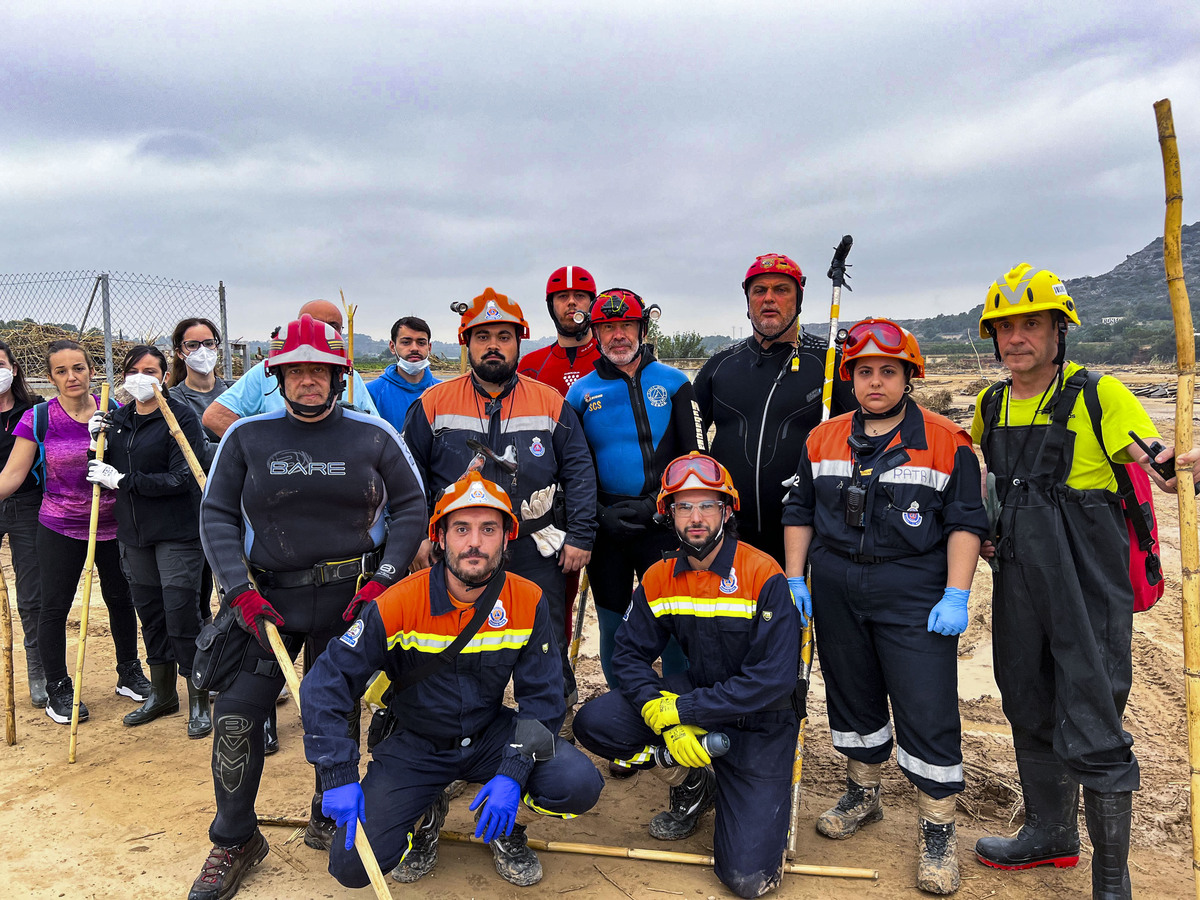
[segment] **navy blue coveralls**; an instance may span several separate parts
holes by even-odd
[[[730,741],[729,753],[712,761],[717,781],[716,814],[713,840],[716,876],[741,896],[755,897],[779,883],[790,805],[790,782],[799,722],[793,703],[799,664],[800,620],[781,569],[770,556],[727,535],[708,570],[693,570],[684,555],[651,565],[618,632],[613,666],[622,687],[584,704],[574,720],[575,737],[589,750],[608,759],[620,759],[639,769],[653,766],[651,749],[664,743],[642,720],[641,707],[665,689],[679,694],[677,707],[681,723],[725,733]],[[651,666],[671,637],[676,637],[690,663],[688,669],[664,681]]]
[[[394,585],[368,606],[341,638],[332,641],[300,685],[307,758],[316,768],[322,791],[358,780],[359,744],[345,736],[348,720],[373,673],[381,669],[393,683],[389,708],[397,724],[395,730],[376,745],[362,785],[365,798],[365,827],[383,871],[396,867],[408,848],[411,825],[454,779],[484,783],[500,773],[520,783],[526,805],[540,813],[569,816],[585,812],[597,802],[604,780],[586,756],[560,737],[555,737],[555,756],[535,763],[512,747],[516,718],[533,718],[556,735],[566,710],[557,647],[542,592],[533,582],[501,569],[472,607],[458,607],[447,592],[443,561]],[[404,675],[446,649],[483,606],[492,608],[487,620],[453,660],[416,683],[398,690]],[[370,882],[355,850],[346,851],[344,829],[340,829],[330,849],[329,872],[343,885],[362,888]],[[504,706],[504,691],[511,679],[519,712]]]
[[[815,528],[809,554],[816,640],[824,678],[833,745],[842,754],[868,764],[883,763],[890,755],[894,738],[887,705],[890,696],[899,768],[922,791],[936,800],[964,790],[957,688],[957,638],[927,630],[929,612],[942,597],[948,572],[947,541],[951,531],[962,530],[984,536],[989,528],[982,501],[979,465],[968,434],[956,424],[909,401],[899,427],[856,455],[848,441],[867,442],[860,413],[844,414],[818,426],[808,437],[798,470],[798,483],[784,503],[783,525]],[[855,482],[866,488],[864,527],[846,524],[845,488]]]

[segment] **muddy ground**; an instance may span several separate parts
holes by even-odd
[[[208,850],[206,830],[213,813],[209,740],[188,741],[182,714],[131,730],[120,723],[133,704],[115,696],[112,646],[97,588],[90,622],[84,694],[92,719],[80,726],[77,763],[67,765],[68,731],[28,704],[19,621],[16,627],[17,744],[0,748],[0,898],[184,898]],[[1178,535],[1175,498],[1158,496],[1168,593],[1155,609],[1135,616],[1133,689],[1126,718],[1142,768],[1143,788],[1136,798],[1131,870],[1136,897],[1192,897]],[[968,787],[961,799],[958,818],[963,899],[1090,896],[1090,846],[1075,869],[1000,873],[977,864],[969,852],[978,836],[1015,832],[1022,821],[1011,741],[991,674],[989,570],[980,565],[972,594],[972,623],[961,642],[960,688]],[[878,869],[878,881],[787,875],[777,896],[791,898],[921,897],[915,886],[915,804],[912,790],[893,764],[885,768],[885,818],[848,842],[832,842],[817,835],[811,823],[841,792],[844,765],[829,743],[818,659],[810,701],[799,863]],[[729,897],[708,868],[618,858],[542,853],[546,877],[536,888],[516,889],[499,880],[485,847],[442,842],[439,867],[415,886],[390,883],[394,897],[505,898],[524,896],[654,900]],[[711,818],[690,840],[666,846],[648,837],[645,824],[666,802],[666,789],[647,773],[629,781],[609,780],[596,809],[572,821],[559,822],[521,813],[535,838],[711,853]],[[304,846],[295,828],[264,828],[272,852],[244,883],[239,898],[344,898],[372,896],[370,891],[344,890],[326,873],[323,855]],[[258,805],[260,814],[307,815],[312,773],[304,759],[298,715],[290,705],[280,707],[281,752],[268,758]],[[586,697],[602,691],[593,618],[582,654],[580,680]],[[955,404],[965,410],[974,397],[959,391],[971,378],[930,375],[928,387],[952,390]],[[1165,435],[1173,431],[1173,403],[1148,399],[1145,405]],[[471,789],[452,804],[447,829],[467,831]],[[1130,383],[1172,381],[1169,373],[1142,371],[1128,375]],[[68,655],[74,661],[79,606],[73,613]],[[6,547],[0,559],[8,585],[14,582]]]

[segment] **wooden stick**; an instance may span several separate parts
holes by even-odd
[[[168,426],[170,434],[174,438],[184,455],[190,470],[202,490],[206,487],[206,476],[190,444],[182,432],[176,417],[170,407],[166,398],[161,391],[159,385],[155,383],[154,391],[157,404]]]
[[[283,673],[291,696],[300,711],[300,680],[297,675],[290,656],[274,623],[263,620],[262,625],[277,661]],[[362,821],[357,821],[355,846],[377,897],[381,900],[389,900],[391,894],[369,842]]]
[[[279,816],[257,815],[257,824],[264,826],[272,826],[296,828],[306,828],[310,820],[308,816]]]
[[[715,862],[713,856],[673,851],[664,851],[582,843],[547,841],[527,838],[528,845],[535,850],[668,862],[712,867]],[[785,874],[793,874],[864,879],[878,879],[878,870],[842,867],[815,866],[791,863],[784,863],[783,870]],[[449,831],[440,831],[440,838],[453,842],[484,844],[483,840],[472,835]]]
[[[802,794],[801,784],[804,752],[805,733],[807,721],[807,714],[800,722],[794,757],[790,795],[789,828],[787,844],[785,854],[787,859],[795,858],[798,848],[798,839],[800,827],[800,813]],[[813,625],[811,619],[803,628],[801,638],[801,671],[800,676],[807,688],[811,675],[813,652]]]
[[[80,629],[74,685],[68,760],[72,765],[76,760],[77,738],[89,611],[95,561],[101,488],[97,482],[93,487],[89,526],[88,544],[83,574]],[[110,387],[105,381],[101,387],[99,410],[107,413]],[[96,461],[103,461],[106,435],[103,429],[97,436]]]
[[[582,571],[580,582],[580,591],[572,637],[569,648],[569,661],[573,670],[576,665],[580,649],[588,595],[590,590],[590,582],[586,566]]]
[[[348,395],[349,404],[354,405],[354,379],[353,374],[354,352],[354,315],[358,305],[347,305],[343,291],[339,289],[343,306],[346,312],[347,322],[347,354],[350,365]]]
[[[13,655],[13,631],[11,610],[6,582],[0,570],[0,623],[3,629],[3,663],[5,683],[5,738],[7,745],[11,746],[16,743],[15,699]]]
[[[1163,160],[1166,207],[1163,242],[1165,272],[1175,328],[1177,352],[1177,379],[1175,445],[1177,453],[1193,446],[1193,402],[1195,387],[1195,338],[1181,255],[1182,179],[1170,100],[1164,99],[1154,104],[1158,135]],[[1193,873],[1200,867],[1200,670],[1200,562],[1200,549],[1197,542],[1197,515],[1192,469],[1180,466],[1176,471],[1182,569],[1184,659],[1190,774]],[[1195,896],[1200,900],[1200,877],[1194,884]]]

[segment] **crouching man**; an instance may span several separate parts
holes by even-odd
[[[575,737],[590,751],[632,768],[650,768],[670,785],[668,809],[652,818],[649,834],[659,840],[680,840],[694,833],[704,812],[716,805],[713,845],[716,876],[741,898],[755,898],[779,886],[788,825],[790,781],[799,722],[793,703],[799,662],[800,618],[781,568],[769,555],[736,540],[735,530],[739,496],[727,471],[713,458],[694,451],[665,466],[657,501],[659,514],[670,518],[683,550],[651,566],[641,582],[616,636],[612,663],[620,688],[584,704],[575,720]],[[690,663],[687,671],[664,679],[651,667],[673,635]],[[706,732],[725,733],[729,752],[718,757],[725,743]]]
[[[448,807],[442,790],[458,779],[484,784],[470,805],[477,818],[476,835],[491,843],[497,872],[510,883],[524,887],[542,880],[542,867],[515,818],[521,801],[538,813],[570,818],[593,807],[604,784],[601,775],[582,753],[556,735],[565,713],[562,673],[555,636],[541,591],[534,583],[504,570],[504,553],[519,527],[506,494],[496,485],[473,473],[451,485],[437,502],[428,531],[440,560],[383,592],[317,662],[300,686],[307,755],[324,789],[324,812],[335,819],[339,828],[330,850],[329,872],[345,887],[365,887],[370,881],[353,847],[357,821],[363,822],[384,872],[397,866],[413,843],[414,833],[422,832],[422,876],[436,864],[437,835]],[[358,745],[345,737],[347,723],[372,674],[381,669],[392,682],[387,709],[395,727],[374,745],[367,773],[358,783]],[[504,690],[511,678],[519,712],[504,706]],[[421,813],[433,808],[433,817],[415,823]]]

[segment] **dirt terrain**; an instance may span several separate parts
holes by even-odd
[[[115,696],[112,646],[97,585],[91,612],[84,693],[92,719],[79,727],[78,762],[67,764],[68,730],[29,706],[19,621],[16,629],[17,744],[0,748],[0,826],[7,842],[0,860],[0,898],[184,898],[208,850],[206,831],[214,809],[208,740],[188,741],[182,714],[131,730],[119,721],[134,705]],[[1181,898],[1192,896],[1178,538],[1175,498],[1158,495],[1157,502],[1167,581],[1167,596],[1152,610],[1134,618],[1134,685],[1126,718],[1142,768],[1142,791],[1136,796],[1131,870],[1136,897]],[[1090,896],[1090,846],[1076,869],[1002,873],[978,865],[970,851],[979,836],[1014,832],[1022,822],[1011,742],[991,672],[990,575],[982,564],[976,574],[970,627],[961,641],[960,688],[968,787],[958,806],[962,887],[957,896],[970,900]],[[893,764],[885,768],[885,818],[848,842],[832,842],[817,835],[811,823],[841,792],[844,767],[829,741],[818,660],[809,702],[799,863],[876,868],[878,881],[787,875],[777,897],[790,898],[922,897],[915,887],[915,803],[912,789]],[[608,857],[542,853],[546,878],[535,888],[515,889],[495,875],[487,848],[442,841],[439,868],[414,886],[389,883],[394,897],[508,898],[536,896],[652,900],[729,897],[708,868]],[[627,781],[608,780],[599,804],[591,813],[563,823],[522,813],[533,838],[711,853],[711,819],[690,840],[666,846],[648,837],[645,823],[665,805],[666,790],[656,778],[643,774]],[[263,828],[272,850],[237,895],[248,899],[371,897],[370,891],[344,890],[326,872],[322,855],[304,846],[295,828]],[[257,811],[264,815],[306,815],[314,779],[303,755],[299,717],[290,705],[280,707],[281,751],[267,760]],[[593,617],[581,659],[580,683],[586,698],[602,691]],[[926,388],[951,390],[954,404],[965,411],[975,398],[960,391],[972,378],[931,375]],[[468,831],[471,788],[452,804],[447,830]],[[1165,436],[1173,432],[1173,401],[1147,400],[1145,404]],[[1141,371],[1124,375],[1130,383],[1171,383],[1170,373]],[[68,653],[73,666],[79,607],[73,613]],[[0,560],[8,585],[14,581],[6,547]]]

